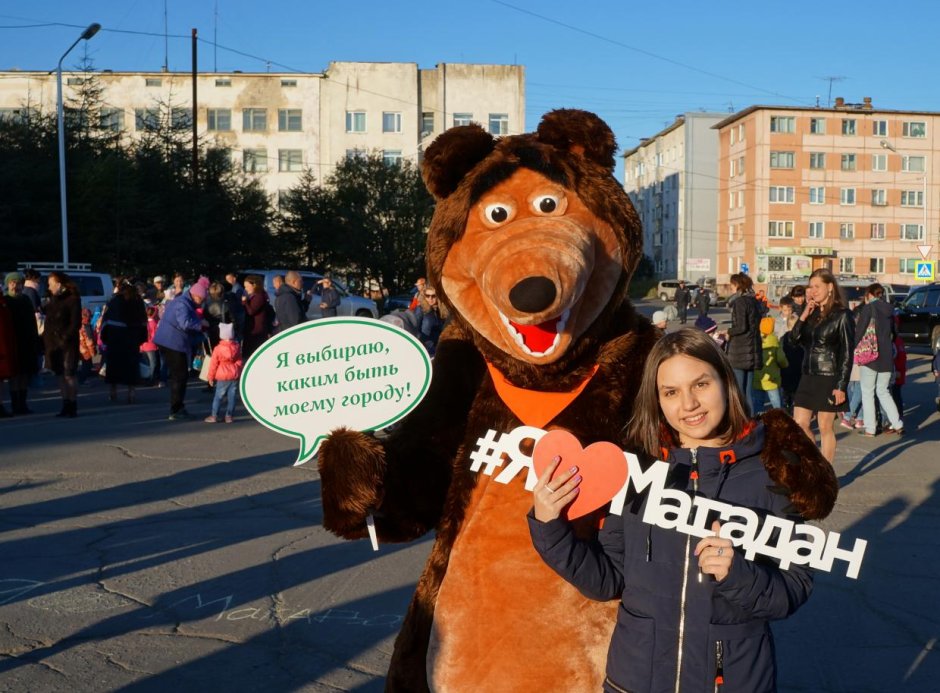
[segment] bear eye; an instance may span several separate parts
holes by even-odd
[[[559,201],[557,197],[550,195],[544,195],[537,198],[533,201],[533,206],[536,211],[545,214],[550,214],[556,211],[559,206]]]
[[[511,211],[503,205],[499,204],[490,204],[485,209],[485,218],[492,223],[500,224],[508,220]]]

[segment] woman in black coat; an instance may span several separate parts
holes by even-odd
[[[10,380],[12,411],[14,415],[23,415],[32,413],[26,404],[29,380],[39,371],[39,339],[35,311],[31,299],[24,294],[23,277],[17,271],[6,275],[7,303],[10,312],[15,343],[15,368]]]
[[[224,285],[219,282],[214,282],[209,286],[208,298],[204,306],[203,315],[208,324],[207,334],[212,350],[217,346],[220,340],[219,333],[219,324],[224,323],[234,323],[234,316],[229,295],[226,294]]]
[[[731,275],[730,281],[736,293],[728,300],[731,307],[731,325],[726,333],[727,341],[727,357],[733,368],[736,381],[751,412],[755,412],[751,391],[754,372],[762,366],[762,343],[759,329],[761,314],[753,289],[753,282],[749,276],[743,273]]]
[[[814,271],[810,277],[805,306],[788,337],[803,347],[804,353],[802,374],[798,388],[794,396],[794,418],[812,440],[816,440],[810,424],[815,412],[820,435],[821,453],[832,463],[837,446],[833,425],[837,414],[847,410],[846,392],[853,362],[854,334],[854,321],[835,278],[829,269],[821,268]]]
[[[135,398],[135,388],[139,381],[140,359],[140,347],[147,338],[147,319],[145,305],[136,288],[128,282],[119,279],[117,290],[108,305],[103,317],[101,338],[105,345],[106,381],[110,386],[110,399],[115,402],[117,395],[117,385],[124,385],[128,387],[128,404],[134,403]]]
[[[81,301],[78,289],[65,272],[53,271],[48,275],[48,286],[50,297],[45,309],[46,315],[44,325],[43,337],[46,355],[46,366],[52,370],[58,378],[60,390],[63,400],[62,410],[56,416],[74,418],[77,414],[77,373],[79,362],[79,331],[81,327]]]

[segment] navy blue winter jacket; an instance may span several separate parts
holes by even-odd
[[[598,600],[622,599],[608,654],[605,691],[639,693],[713,693],[758,693],[776,690],[774,647],[768,621],[788,617],[809,598],[813,584],[811,569],[797,565],[783,571],[770,559],[747,560],[737,547],[729,575],[719,584],[712,576],[699,574],[698,559],[692,555],[698,539],[671,529],[664,529],[642,522],[646,493],[628,501],[621,516],[609,514],[596,541],[581,541],[573,534],[568,523],[560,519],[542,524],[530,512],[529,525],[535,548],[550,567],[590,598]],[[673,449],[667,460],[671,468],[667,486],[694,494],[693,464],[698,470],[697,494],[754,510],[762,517],[769,513],[797,521],[802,518],[785,513],[791,502],[772,482],[761,458],[765,445],[765,428],[763,422],[732,446],[735,462],[721,463],[719,453],[730,448]],[[716,689],[716,675],[723,674],[723,686]]]

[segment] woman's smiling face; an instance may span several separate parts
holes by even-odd
[[[725,415],[727,404],[727,393],[718,372],[706,362],[684,355],[675,355],[662,362],[657,373],[657,387],[659,404],[667,422],[679,434],[681,447],[694,448],[701,445],[712,447],[722,445],[722,439],[717,430]]]

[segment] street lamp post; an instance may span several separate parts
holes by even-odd
[[[923,214],[923,227],[924,239],[920,242],[925,243],[930,243],[930,237],[928,227],[928,198],[927,171],[926,156],[925,158],[924,174],[922,178]],[[898,153],[895,147],[885,140],[880,140],[880,146],[884,149],[890,150],[895,153]]]
[[[69,262],[66,182],[65,155],[64,117],[62,79],[62,62],[73,48],[82,40],[89,40],[100,30],[101,25],[96,22],[87,27],[62,55],[57,64],[57,110],[59,169],[60,189],[61,224],[63,263],[63,268],[67,267]]]

